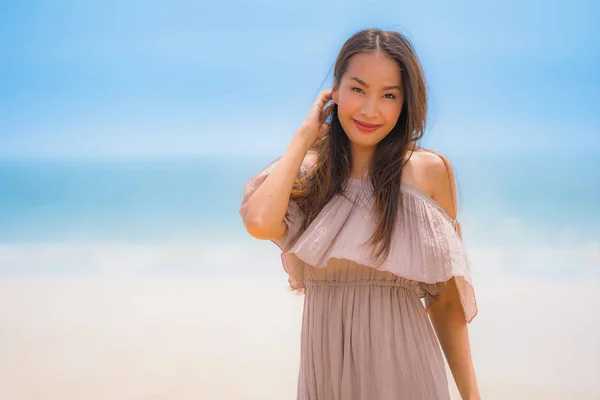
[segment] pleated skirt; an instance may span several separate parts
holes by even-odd
[[[336,259],[333,264],[325,268],[306,267],[305,276],[305,293],[301,337],[301,353],[298,379],[297,400],[449,400],[448,382],[440,346],[423,304],[416,290],[418,283],[393,274]]]

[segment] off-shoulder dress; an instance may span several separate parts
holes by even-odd
[[[375,262],[366,243],[375,228],[370,180],[350,178],[343,193],[335,196],[296,240],[291,241],[301,228],[301,214],[294,201],[290,201],[285,221],[288,227],[287,233],[273,241],[280,247],[283,267],[288,274],[290,287],[304,294],[297,395],[297,400],[446,400],[450,398],[442,351],[426,311],[433,299],[445,289],[448,280],[454,276],[466,320],[469,324],[478,312],[467,252],[458,232],[457,223],[436,201],[416,186],[403,182],[401,186],[403,202],[393,235],[390,254],[382,263]],[[276,160],[248,181],[244,188],[240,213],[244,217],[246,202],[275,166]]]

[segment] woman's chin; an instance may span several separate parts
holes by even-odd
[[[364,132],[357,128],[352,124],[344,124],[342,126],[346,135],[351,143],[355,146],[367,148],[370,148],[377,145],[386,135],[382,135],[383,127],[380,128],[372,132]]]
[[[354,136],[348,135],[349,140],[352,145],[356,148],[362,148],[367,149],[374,148],[380,140],[381,139],[375,138],[362,138],[360,137],[358,138]]]

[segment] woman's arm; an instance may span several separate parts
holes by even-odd
[[[320,92],[301,126],[294,135],[292,140],[285,152],[278,160],[273,169],[262,183],[245,203],[242,213],[243,222],[249,234],[259,239],[274,240],[284,235],[288,229],[284,219],[288,209],[292,188],[304,160],[309,150],[316,140],[323,138],[329,132],[329,125],[324,119],[324,106],[331,98],[332,89],[327,89]]]
[[[462,399],[467,400],[480,400],[480,396],[473,365],[469,341],[468,328],[460,302],[457,289],[453,278],[447,282],[447,286],[440,296],[439,301],[434,301],[429,308],[428,313],[445,356]]]
[[[460,300],[458,290],[454,278],[451,278],[437,300],[430,305],[428,312],[439,341],[461,396],[465,400],[479,400],[480,396],[472,359],[467,324]],[[447,212],[452,218],[456,218],[457,212],[454,176],[451,164],[443,155],[436,153],[438,157],[433,160],[429,169],[433,190],[433,197]],[[460,225],[457,225],[457,232],[462,239]]]
[[[248,233],[256,238],[268,240],[280,237],[285,233],[287,226],[284,221],[293,185],[305,157],[311,145],[299,131],[293,138],[284,154],[278,159],[276,164],[263,183],[259,186],[246,203],[242,219]]]

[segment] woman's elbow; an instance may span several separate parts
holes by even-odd
[[[267,239],[268,233],[268,229],[265,228],[262,224],[251,221],[244,221],[244,224],[247,232],[253,237],[257,239]]]
[[[286,226],[284,222],[282,221],[278,224],[274,226],[273,224],[267,224],[262,221],[255,220],[249,219],[245,219],[244,223],[246,230],[251,236],[257,239],[266,240],[272,240],[277,238],[281,236],[285,233]]]

